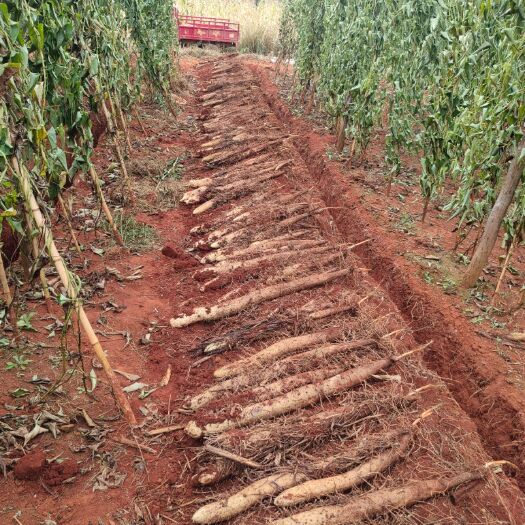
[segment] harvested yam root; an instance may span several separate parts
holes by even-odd
[[[290,249],[276,252],[257,257],[253,259],[241,260],[232,260],[228,258],[223,259],[212,268],[204,270],[204,272],[211,272],[206,275],[226,273],[239,268],[245,270],[256,268],[271,261],[277,261],[280,259],[284,259],[288,261],[292,258],[327,253],[334,249],[330,246],[322,246],[309,249],[295,250]]]
[[[285,473],[280,473],[259,480],[249,485],[239,492],[226,499],[206,505],[197,510],[193,516],[192,521],[199,524],[211,524],[216,523],[230,519],[238,515],[257,504],[265,497],[276,494],[298,483],[304,481],[305,477],[299,474]]]
[[[195,189],[185,192],[180,201],[186,204],[196,204],[214,197],[217,205],[247,194],[259,190],[262,183],[281,176],[283,173],[278,171],[269,173],[255,178],[248,183],[244,179],[226,184],[222,186],[217,186],[213,185],[207,186],[202,185]]]
[[[244,148],[240,148],[231,152],[213,154],[203,158],[202,160],[211,167],[218,166],[223,164],[237,162],[257,155],[265,151],[270,147],[283,142],[284,138],[280,138],[276,140],[267,142],[263,144],[250,149]]]
[[[245,296],[231,300],[220,305],[216,305],[209,307],[200,307],[195,309],[193,314],[171,319],[170,323],[172,327],[177,328],[185,327],[197,322],[204,321],[212,321],[236,314],[249,307],[258,304],[297,292],[319,286],[348,274],[351,269],[345,269],[339,271],[322,273],[308,276],[288,282],[263,288],[247,294]]]
[[[313,447],[318,447],[337,437],[342,439],[355,435],[355,427],[374,418],[376,422],[383,421],[388,414],[379,409],[388,407],[387,413],[402,410],[416,398],[412,395],[399,398],[386,397],[373,403],[367,400],[363,406],[352,409],[346,406],[305,417],[296,416],[289,418],[284,422],[279,419],[269,424],[265,423],[251,430],[236,429],[208,438],[206,443],[217,443],[231,450],[241,451],[259,464],[273,468],[277,461],[281,464],[288,464],[311,477],[333,476],[354,468],[367,461],[371,455],[377,455],[393,447],[407,433],[406,429],[399,429],[387,432],[382,431],[368,436],[336,455],[330,452],[326,458],[314,460],[307,454],[307,461],[302,460],[301,456]],[[222,458],[205,464],[199,472],[198,483],[209,485],[216,483],[241,471],[242,467],[233,461],[225,462]]]
[[[208,246],[213,249],[222,248],[235,242],[236,244],[245,243],[257,236],[265,235],[267,236],[271,234],[275,235],[285,230],[289,230],[292,225],[309,216],[309,213],[296,214],[276,222],[275,217],[269,216],[265,213],[264,217],[255,217],[251,220],[246,219],[242,222],[241,227],[229,230],[225,228],[211,232],[207,238],[199,242]],[[254,223],[257,223],[258,229],[253,228]],[[287,215],[291,215],[290,210]],[[303,203],[300,207],[304,207]]]
[[[397,446],[376,456],[368,461],[347,472],[335,476],[307,481],[292,488],[286,490],[277,497],[274,502],[276,506],[283,507],[295,505],[324,496],[345,491],[373,477],[387,469],[401,458],[408,449],[411,439],[410,433],[408,432],[401,437]]]
[[[325,244],[325,242],[313,239],[296,239],[302,236],[308,231],[299,231],[279,237],[255,242],[244,248],[232,252],[228,251],[218,250],[203,257],[202,262],[207,263],[217,262],[241,258],[258,253],[275,253],[281,251],[299,250],[318,247]]]
[[[207,186],[203,185],[191,190],[184,193],[180,200],[180,202],[188,205],[200,203],[205,195],[207,194],[208,190]]]
[[[352,432],[355,426],[361,421],[365,419],[385,417],[385,412],[396,410],[402,410],[416,400],[415,396],[410,395],[401,397],[382,396],[376,400],[365,400],[355,406],[342,406],[307,416],[297,415],[287,418],[284,423],[279,419],[251,429],[234,429],[215,436],[211,436],[207,441],[223,448],[231,450],[255,460],[262,461],[268,457],[271,459],[275,454],[289,449],[306,450],[336,436],[344,436]],[[314,470],[320,470],[325,471],[330,465],[317,465]]]
[[[270,368],[256,368],[248,371],[244,374],[238,375],[214,385],[190,399],[185,407],[192,410],[196,410],[225,394],[245,389],[256,384],[262,385],[252,390],[252,394],[255,398],[260,400],[271,397],[297,386],[296,381],[298,377],[293,375],[278,381],[274,381],[279,377],[289,374],[295,374],[306,371],[321,365],[320,361],[332,355],[375,344],[375,339],[364,339],[345,343],[327,345],[283,359]],[[269,384],[264,384],[268,381],[273,381]],[[322,374],[327,373],[324,368]],[[336,371],[329,375],[336,375]],[[288,386],[295,383],[296,386]]]
[[[191,179],[186,183],[188,187],[194,188],[198,188],[204,186],[208,186],[212,184],[213,184],[213,179],[209,177],[203,177],[201,178],[195,179]]]
[[[298,350],[307,348],[314,345],[333,341],[341,337],[344,332],[342,328],[331,328],[323,331],[283,339],[248,357],[231,364],[223,366],[214,372],[214,377],[218,379],[230,377],[240,374],[253,367],[277,360]]]
[[[202,429],[197,426],[195,422],[190,422],[186,428],[186,432],[192,437],[198,438],[204,435],[217,434],[236,427],[245,426],[255,422],[276,417],[313,404],[317,402],[324,397],[328,397],[348,389],[363,382],[380,371],[388,368],[397,362],[398,358],[388,357],[359,367],[350,369],[327,379],[319,383],[307,385],[293,390],[270,400],[249,405],[243,408],[240,416],[236,419],[228,419],[218,423],[212,423],[205,425]]]
[[[322,368],[317,368],[314,370],[310,370],[287,376],[271,383],[254,388],[250,393],[248,399],[253,398],[259,401],[263,401],[280,395],[295,389],[312,383],[316,383],[325,379],[339,374],[345,370],[344,365],[333,366]],[[311,367],[317,363],[306,360],[305,366]]]
[[[271,521],[270,525],[347,525],[359,523],[366,518],[371,518],[392,510],[410,506],[416,503],[446,492],[459,485],[483,478],[484,474],[482,471],[475,471],[460,474],[449,478],[428,480],[411,483],[396,489],[383,489],[369,492],[361,496],[351,498],[348,504],[337,506],[329,506],[319,507],[282,519]]]

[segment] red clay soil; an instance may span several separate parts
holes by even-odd
[[[425,362],[444,379],[457,401],[476,423],[484,444],[493,457],[508,459],[519,467],[517,477],[521,487],[525,490],[525,393],[507,381],[508,369],[505,362],[495,352],[495,346],[476,334],[471,323],[467,321],[448,297],[434,288],[424,284],[418,276],[418,269],[397,255],[400,240],[388,232],[384,224],[379,224],[362,204],[360,189],[342,172],[340,163],[328,161],[326,154],[327,147],[335,142],[333,135],[316,133],[308,121],[294,116],[289,107],[280,96],[272,77],[272,69],[249,61],[248,66],[257,76],[264,98],[292,137],[295,147],[300,151],[310,176],[303,183],[315,182],[327,206],[332,207],[331,214],[340,234],[348,241],[354,243],[370,237],[373,241],[358,248],[357,252],[375,279],[387,292],[413,330],[416,339],[422,343],[433,339],[432,350],[425,353]],[[364,168],[355,168],[356,172],[363,174]]]
[[[152,437],[146,431],[187,422],[191,417],[183,408],[184,400],[213,383],[213,371],[243,354],[244,347],[209,359],[194,353],[202,342],[267,318],[278,321],[300,302],[306,303],[313,295],[307,292],[278,304],[246,309],[241,318],[174,330],[169,325],[169,318],[204,304],[214,304],[223,294],[236,289],[249,274],[238,273],[201,292],[202,280],[191,277],[200,265],[186,250],[195,240],[189,231],[199,223],[212,225],[221,212],[216,209],[199,218],[187,207],[177,208],[178,195],[165,209],[159,209],[155,190],[142,199],[132,213],[138,222],[152,226],[159,236],[153,248],[135,253],[115,247],[107,234],[81,231],[86,219],[75,218],[78,240],[87,247],[83,254],[84,262],[67,249],[69,239],[62,222],[55,225],[60,249],[67,254],[84,283],[105,282],[103,289],[93,288],[85,306],[114,369],[138,375],[146,388],[128,395],[141,427],[131,431],[119,415],[108,385],[86,342],[70,337],[67,367],[77,370],[57,394],[46,397],[45,405],[32,403],[31,398],[40,392],[31,381],[33,375],[55,381],[61,377],[59,341],[45,327],[54,322],[41,299],[26,296],[26,310],[36,312],[33,323],[38,333],[23,332],[30,342],[45,342],[46,347],[31,347],[28,369],[2,373],[0,422],[16,428],[17,417],[37,414],[44,408],[55,414],[62,409],[71,422],[54,440],[50,432],[38,436],[22,449],[19,445],[0,460],[7,460],[8,470],[0,495],[0,524],[40,525],[49,519],[60,525],[149,525],[188,524],[196,507],[209,501],[214,492],[193,486],[194,465],[200,446],[179,430]],[[426,364],[445,379],[459,406],[444,396],[446,422],[441,428],[429,426],[429,432],[476,436],[476,428],[488,453],[496,459],[508,459],[523,468],[525,400],[521,392],[505,382],[504,366],[487,341],[476,336],[469,324],[445,296],[418,281],[413,266],[396,256],[396,241],[360,203],[358,190],[325,154],[331,136],[317,133],[307,121],[294,117],[279,95],[267,63],[247,62],[253,78],[236,77],[240,86],[260,92],[260,116],[273,112],[272,125],[290,135],[302,168],[295,171],[296,181],[308,189],[314,185],[328,208],[337,227],[336,236],[352,242],[371,237],[375,240],[357,251],[363,265],[389,295],[420,342],[435,341],[432,352],[425,355]],[[147,187],[147,171],[186,152],[185,180],[209,175],[209,171],[197,157],[203,133],[195,118],[206,116],[191,89],[204,85],[212,74],[212,64],[185,57],[180,63],[189,76],[187,104],[176,122],[151,105],[138,109],[147,132],[144,136],[136,119],[131,121],[131,137],[134,148],[129,160],[135,162],[134,186],[140,191]],[[119,204],[120,187],[107,176],[116,162],[108,140],[102,138],[95,154],[98,171],[106,176],[107,193],[113,197],[112,208]],[[467,511],[486,499],[496,516],[505,516],[490,488],[454,492],[454,504]],[[525,523],[525,511],[516,486],[511,480],[499,496],[505,500],[511,525]],[[90,187],[81,179],[71,191],[75,209],[94,208]],[[302,320],[294,319],[292,323],[281,323],[267,338],[302,333]],[[89,385],[89,370],[95,369],[98,382],[92,395],[85,394],[80,355]],[[443,507],[443,523],[456,523],[449,515],[449,499],[431,504],[432,517]],[[336,283],[319,292],[329,298],[347,290],[347,284]],[[9,393],[22,386],[31,392],[27,397],[13,398]],[[164,378],[171,365],[170,383],[150,392]],[[143,449],[119,443],[119,437],[151,448]],[[261,278],[272,277],[272,264],[261,268]],[[124,279],[140,267],[142,278],[131,281]],[[443,450],[444,459],[454,458],[455,450]],[[134,383],[119,375],[121,388]],[[91,251],[89,246],[106,250],[102,257]],[[117,279],[107,268],[116,268],[124,280]],[[0,364],[2,369],[12,356],[5,353]],[[523,488],[525,468],[516,475]],[[433,466],[417,464],[417,468],[433,472]],[[424,507],[416,516],[426,524]],[[84,418],[83,408],[94,422],[94,427]],[[416,467],[407,460],[406,474]],[[426,401],[429,408],[434,405],[431,394]],[[335,237],[327,225],[326,238]],[[201,421],[214,420],[217,416],[207,415]],[[236,524],[256,523],[249,518]],[[63,313],[56,309],[57,319],[63,319]],[[262,339],[253,346],[265,346]]]

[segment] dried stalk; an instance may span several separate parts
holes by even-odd
[[[103,193],[101,188],[99,179],[94,167],[91,164],[89,171],[95,190],[101,205],[102,209],[111,228],[114,237],[118,245],[125,247],[124,242],[121,235],[116,226],[114,221],[110,210],[107,204]]]
[[[60,205],[64,215],[72,240],[78,254],[82,259],[82,251],[77,239],[70,216],[69,217],[69,212],[63,199],[62,195],[59,192],[58,197],[58,201]]]

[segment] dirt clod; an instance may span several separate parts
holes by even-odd
[[[41,475],[45,467],[46,462],[46,458],[43,452],[39,450],[29,453],[18,460],[14,469],[14,477],[19,480],[29,481],[38,479]]]
[[[52,463],[45,470],[43,477],[48,486],[54,486],[62,484],[66,480],[75,476],[79,473],[79,467],[76,461],[67,458],[63,463]]]
[[[181,249],[171,244],[167,244],[162,248],[161,253],[165,256],[176,260],[175,267],[177,269],[181,269],[195,267],[198,263],[196,260]]]

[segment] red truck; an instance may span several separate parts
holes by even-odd
[[[179,41],[181,45],[186,45],[190,43],[211,43],[226,46],[230,46],[234,47],[238,45],[240,34],[240,24],[226,19],[210,17],[187,15],[181,15],[176,8],[173,14],[177,21]]]

